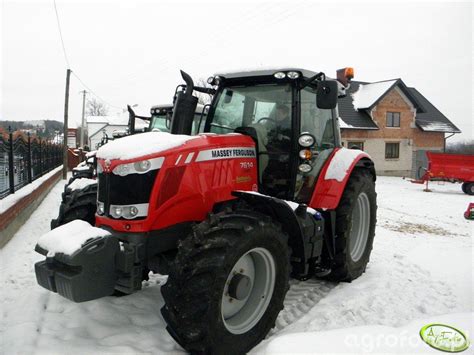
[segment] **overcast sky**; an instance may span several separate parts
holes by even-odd
[[[138,104],[139,113],[146,114],[151,105],[170,102],[176,85],[180,83],[179,69],[185,70],[195,78],[206,78],[216,72],[243,68],[293,66],[335,74],[336,69],[347,66],[355,67],[355,80],[372,81],[400,78],[409,86],[415,87],[464,132],[458,139],[473,139],[472,88],[472,21],[473,11],[471,2],[380,2],[298,1],[276,2],[240,1],[194,2],[134,1],[56,1],[67,54],[71,68],[84,83],[111,106],[109,112],[114,113],[129,104]],[[62,49],[52,0],[26,1],[1,0],[1,119],[18,120],[43,119],[63,120],[66,64]],[[71,76],[70,119],[79,123],[81,115],[81,96],[78,92],[85,89],[76,77]]]

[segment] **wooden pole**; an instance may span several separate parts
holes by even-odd
[[[65,94],[64,116],[63,147],[63,168],[62,179],[65,180],[67,179],[68,159],[67,152],[68,154],[67,138],[68,140],[68,114],[69,92],[70,78],[71,70],[67,69],[66,85]]]
[[[87,92],[88,91],[84,90],[80,92],[83,94],[82,111],[81,131],[80,140],[80,146],[83,150],[84,146],[85,126],[85,99]]]

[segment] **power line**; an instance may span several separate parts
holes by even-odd
[[[71,66],[70,65],[66,51],[66,50],[62,34],[62,32],[59,17],[56,4],[56,0],[53,0],[55,12],[56,14],[57,23],[61,41],[63,51],[65,59],[67,65],[67,69],[70,69]]]
[[[121,110],[123,109],[109,103],[98,95],[78,77],[78,75],[73,71],[71,69],[66,50],[62,33],[59,16],[56,3],[56,0],[53,0],[54,7],[56,16],[59,33],[62,47],[65,60],[67,65],[67,69],[71,70],[72,73],[86,89],[100,100],[111,107]]]
[[[98,98],[98,99],[106,104],[111,107],[121,110],[123,109],[123,107],[119,107],[111,104],[98,95],[88,86],[82,80],[75,72],[72,72],[72,73],[78,80],[83,86],[86,89],[92,94]]]

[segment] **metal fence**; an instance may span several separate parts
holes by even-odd
[[[0,200],[8,195],[13,193],[19,189],[62,164],[62,145],[52,143],[38,138],[29,134],[25,134],[20,131],[12,132],[10,129],[6,132],[0,129]]]

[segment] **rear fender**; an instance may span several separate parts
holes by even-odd
[[[309,206],[316,209],[329,210],[335,210],[339,204],[341,198],[351,174],[355,168],[363,168],[369,170],[375,182],[376,174],[374,164],[370,156],[366,153],[362,151],[353,149],[341,148],[334,151],[325,164],[319,175]]]

